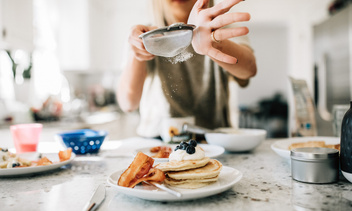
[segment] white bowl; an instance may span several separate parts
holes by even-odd
[[[217,145],[224,147],[226,151],[235,152],[239,152],[250,151],[254,149],[258,146],[265,140],[267,132],[261,129],[246,129],[224,128],[219,128],[218,130],[225,133],[206,133],[205,136],[206,141],[210,144]]]

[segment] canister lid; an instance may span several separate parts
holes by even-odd
[[[339,156],[339,151],[336,149],[327,148],[315,147],[308,147],[304,148],[296,148],[291,150],[291,158],[296,159],[323,159],[334,158]]]

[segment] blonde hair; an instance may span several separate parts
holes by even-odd
[[[153,9],[154,25],[156,25],[158,27],[163,27],[167,25],[167,23],[175,23],[176,21],[174,16],[172,15],[170,6],[168,5],[166,0],[150,0]],[[215,6],[214,5],[214,0],[209,0],[209,7]]]

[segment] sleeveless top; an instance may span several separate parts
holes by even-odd
[[[163,57],[156,57],[147,63],[147,77],[144,84],[142,96],[139,108],[140,116],[140,121],[137,130],[137,134],[143,137],[156,137],[160,135],[160,130],[163,119],[173,117],[185,117],[194,116],[196,125],[212,129],[222,127],[231,127],[230,109],[229,98],[230,100],[229,82],[232,76],[207,56],[196,54],[193,50],[192,45],[186,50],[192,52],[193,56],[189,59],[183,62],[173,63],[167,58]],[[242,39],[242,44],[247,44],[247,39]],[[232,91],[230,95],[237,94]],[[234,100],[237,96],[232,98]]]

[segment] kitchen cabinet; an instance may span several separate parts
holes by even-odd
[[[33,0],[0,0],[0,27],[1,31],[0,36],[0,49],[20,49],[30,51],[32,51],[34,46],[33,8]]]

